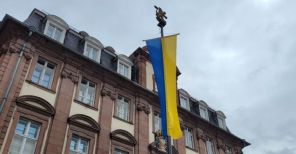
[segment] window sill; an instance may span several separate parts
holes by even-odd
[[[33,82],[30,80],[26,80],[26,82],[36,87],[44,90],[53,94],[57,93],[52,89],[48,89],[50,88],[45,87]]]
[[[189,149],[195,152],[199,152],[198,151],[190,147],[186,146],[184,147],[188,149]]]
[[[134,124],[130,121],[125,120],[115,115],[113,115],[113,117],[119,120],[132,125]]]
[[[80,101],[76,99],[74,99],[74,102],[88,108],[93,110],[98,111],[98,108],[84,103],[85,102]]]

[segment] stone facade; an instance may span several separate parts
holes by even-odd
[[[32,121],[40,126],[37,137],[34,152],[39,153],[55,154],[60,153],[70,153],[72,136],[78,136],[88,141],[87,153],[91,154],[100,153],[105,154],[114,153],[119,150],[134,154],[165,153],[165,151],[159,149],[157,140],[154,136],[154,114],[159,112],[158,98],[151,69],[149,55],[145,48],[137,48],[128,58],[133,64],[130,71],[131,78],[124,77],[117,72],[118,63],[117,56],[112,47],[101,48],[100,61],[96,62],[83,55],[83,46],[90,36],[85,32],[77,32],[71,28],[66,29],[63,43],[54,40],[44,34],[46,22],[55,19],[61,26],[66,24],[63,20],[55,16],[46,14],[38,10],[34,9],[29,17],[25,22],[21,22],[9,16],[5,16],[0,24],[0,95],[2,108],[0,112],[0,153],[8,153],[14,138],[17,125],[20,119]],[[193,98],[188,93],[187,97],[190,104],[190,110],[178,107],[182,128],[188,127],[192,129],[193,147],[186,147],[185,138],[173,141],[173,152],[181,154],[207,154],[207,140],[212,139],[215,154],[224,154],[228,146],[233,154],[240,154],[242,149],[250,143],[232,134],[229,130],[220,128],[217,121],[216,111],[208,108],[209,120],[202,119],[197,108],[201,102]],[[44,59],[55,65],[50,87],[45,87],[31,80],[39,58]],[[94,101],[92,105],[81,102],[78,98],[80,84],[85,77],[95,85]],[[127,98],[129,107],[128,119],[123,119],[116,115],[117,110],[117,102],[120,97]],[[11,74],[16,71],[14,78]],[[8,97],[4,98],[8,90]],[[12,81],[11,86],[8,84]],[[179,93],[183,93],[180,89]]]

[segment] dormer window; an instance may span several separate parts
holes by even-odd
[[[63,43],[65,38],[66,30],[70,28],[69,27],[67,23],[62,19],[56,16],[52,15],[48,15],[47,18],[47,20],[44,31],[44,34],[53,39],[61,43]]]
[[[84,51],[84,55],[93,60],[98,62],[99,64],[100,62],[100,60],[101,50],[93,45],[90,45],[92,44],[86,42],[85,45]]]
[[[226,117],[222,111],[218,111],[216,112],[217,114],[218,124],[220,128],[227,130],[226,129],[226,124],[225,119]]]
[[[185,109],[190,111],[190,108],[189,99],[181,95],[180,96],[180,106]]]
[[[129,66],[123,63],[124,62],[119,62],[118,66],[119,68],[118,69],[118,73],[126,77],[130,76],[129,75]]]
[[[181,107],[189,111],[190,111],[190,105],[189,100],[190,96],[188,92],[187,93],[184,89],[180,89],[178,90],[179,94],[179,103],[180,107]]]
[[[206,120],[209,120],[208,113],[208,111],[206,107],[201,106],[199,107],[200,115],[201,117]]]
[[[118,55],[118,59],[117,72],[122,75],[130,79],[131,79],[131,69],[132,63],[128,57],[124,55]]]
[[[51,23],[49,23],[48,28],[46,30],[45,34],[51,38],[57,41],[62,42],[61,39],[63,31],[62,29],[58,27]]]
[[[219,127],[225,129],[225,122],[223,118],[219,117],[218,116],[218,121]]]

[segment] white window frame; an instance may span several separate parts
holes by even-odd
[[[117,72],[123,76],[124,76],[129,79],[131,79],[131,65],[130,65],[122,60],[118,59],[117,70]],[[121,64],[127,66],[128,68],[128,74],[126,77],[125,75],[121,73],[119,65],[120,67]]]
[[[180,106],[185,109],[189,111],[190,111],[190,103],[188,97],[183,96],[185,95],[180,94]],[[181,100],[183,99],[187,102],[184,103],[186,103],[184,107],[182,104],[183,104]]]
[[[56,27],[62,30],[60,39],[58,40],[55,41],[57,41],[63,44],[65,38],[66,30],[65,28],[61,26],[56,22],[51,20],[47,20],[46,25],[44,30],[44,34],[49,37],[53,39],[56,40],[55,39],[47,35],[48,29],[49,31],[49,26],[52,25],[55,27]]]
[[[88,41],[86,41],[84,46],[84,50],[83,55],[84,55],[90,59],[91,59],[99,63],[100,63],[101,55],[101,49],[92,43]],[[87,50],[86,52],[87,46],[91,46],[90,47],[97,50],[97,55],[96,59],[92,59],[91,57],[88,57],[90,56],[86,54]]]
[[[51,88],[53,81],[54,78],[56,65],[42,58],[38,58],[37,62],[34,69],[33,72],[31,79],[32,81],[33,75],[37,67],[37,65],[42,65],[38,63],[39,60],[41,60],[45,62],[44,66],[43,64],[42,67],[42,71],[39,79],[38,82],[33,82],[43,87],[50,88]],[[42,84],[46,70],[48,65],[48,63],[54,66],[52,70],[52,73],[48,87],[42,85]]]
[[[185,142],[185,146],[189,148],[194,149],[194,145],[193,130],[191,128],[185,127],[184,132]]]
[[[71,154],[72,152],[76,154],[88,154],[89,150],[90,143],[89,140],[88,140],[76,135],[73,135],[70,142],[70,145],[73,137],[74,137],[78,139],[77,145],[75,151],[71,150],[70,147],[69,145],[69,150]],[[81,145],[81,140],[87,141],[87,149],[86,153],[81,152],[77,151],[79,150],[80,143]]]
[[[94,82],[90,82],[92,81],[85,79],[87,78],[82,78],[80,81],[78,90],[77,97],[76,99],[85,104],[92,106],[94,106],[95,102],[96,94],[96,85]],[[86,90],[85,95],[87,95],[91,86],[90,85],[90,84],[94,84],[94,94],[92,99],[91,97],[91,101],[90,103],[83,100],[87,99],[87,96],[80,96],[80,90],[82,85],[81,81],[82,83],[82,80],[85,80],[87,82],[86,86]]]
[[[130,115],[131,117],[130,113],[131,115],[130,106],[131,104],[129,103],[131,103],[129,99],[123,96],[118,96],[117,100],[116,101],[116,114],[115,112],[116,117],[117,117],[125,121],[130,122]],[[120,105],[127,105],[126,108],[128,110],[123,112],[125,113],[120,113],[119,106]],[[120,104],[120,103],[124,103],[125,104]],[[125,109],[124,107],[123,109]],[[126,100],[128,101],[125,101]]]
[[[41,126],[40,124],[36,124],[35,122],[33,122],[30,120],[20,118],[18,122],[19,123],[21,121],[25,121],[26,123],[24,134],[17,134],[16,131],[17,127],[16,125],[14,136],[17,135],[21,137],[22,137],[22,144],[20,149],[20,153],[23,153],[27,139],[35,140],[34,151],[35,153],[36,147],[38,140],[39,135]],[[30,128],[32,123],[33,123],[37,125],[39,126],[37,131],[36,138],[30,138],[28,135],[29,131],[29,127]],[[11,150],[10,148],[9,152]],[[12,141],[13,143],[13,140]],[[12,143],[11,144],[12,146]]]
[[[204,119],[209,121],[209,118],[208,111],[207,107],[206,107],[199,105],[199,107],[200,117]],[[205,112],[205,116],[207,117],[203,117],[201,113],[201,110],[204,110]]]

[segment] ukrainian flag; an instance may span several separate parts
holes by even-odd
[[[178,139],[178,138],[182,137],[182,133],[179,120],[177,108],[177,100],[176,83],[177,85],[176,78],[176,47],[177,35],[169,36],[147,40],[146,41],[147,46],[153,66],[155,78],[156,80],[160,102],[162,129],[162,133],[164,137],[169,136],[174,139]]]

